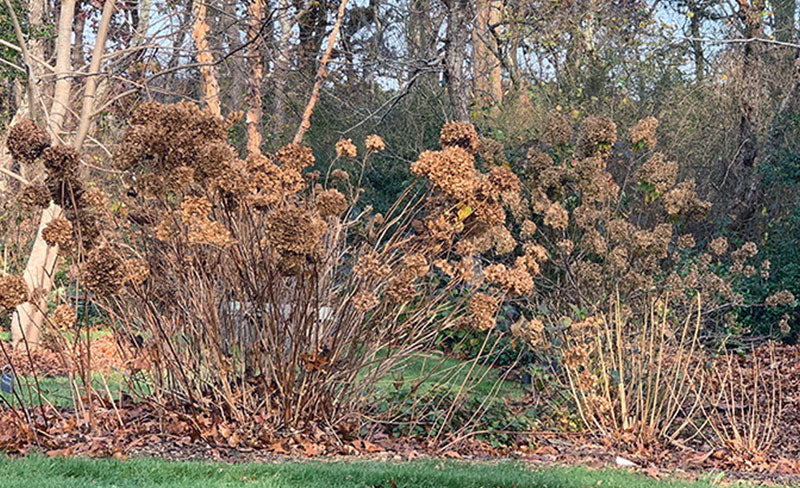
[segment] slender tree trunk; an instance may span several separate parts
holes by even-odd
[[[275,59],[274,73],[273,77],[274,83],[274,99],[273,114],[271,118],[271,131],[275,134],[280,134],[285,128],[287,121],[287,109],[288,101],[286,81],[288,77],[289,63],[289,58],[291,49],[290,42],[293,24],[292,20],[294,16],[289,11],[289,0],[279,0],[278,13],[278,40]]]
[[[207,37],[209,26],[206,19],[207,13],[207,9],[202,0],[194,0],[192,7],[194,18],[194,23],[192,33],[197,51],[197,60],[201,65],[200,70],[203,77],[204,99],[211,112],[221,117],[220,90],[217,72],[213,64],[213,55],[209,49],[209,45]]]
[[[444,74],[449,99],[453,112],[453,119],[459,121],[468,121],[470,100],[468,83],[466,78],[465,65],[469,36],[470,5],[468,0],[445,0],[445,5],[447,9],[447,27],[445,45]]]
[[[247,134],[247,149],[249,155],[261,153],[262,135],[261,131],[262,115],[262,102],[261,85],[263,77],[263,66],[261,52],[261,36],[260,32],[264,18],[264,0],[252,0],[249,10],[248,45],[247,59],[250,70],[250,77],[247,82],[248,88],[248,110],[246,114]]]
[[[690,35],[695,40],[691,41],[695,67],[695,80],[698,85],[703,82],[705,71],[705,59],[702,41],[698,40],[701,36],[700,28],[702,20],[701,13],[694,2],[689,2],[689,11],[691,15],[689,27]]]

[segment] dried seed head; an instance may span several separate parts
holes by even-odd
[[[380,303],[377,297],[371,293],[367,292],[360,292],[352,298],[354,308],[360,312],[367,312],[376,307]]]
[[[66,329],[71,328],[75,323],[77,319],[77,311],[67,304],[60,304],[54,311],[51,317],[51,321],[57,328]]]
[[[316,257],[322,244],[322,237],[327,228],[326,223],[316,213],[304,208],[295,206],[283,206],[268,213],[265,228],[265,236],[270,246],[281,254],[289,253],[312,258]]]
[[[495,316],[499,307],[499,299],[481,292],[474,294],[469,302],[467,308],[472,317],[473,326],[477,329],[483,331],[492,330],[495,326]]]
[[[569,222],[569,216],[567,211],[557,202],[550,205],[545,213],[544,222],[547,225],[555,229],[565,229]]]
[[[547,115],[545,121],[546,128],[544,135],[544,142],[554,146],[568,143],[572,139],[573,133],[570,122],[564,114],[556,110],[550,110]]]
[[[374,134],[368,136],[365,140],[365,147],[369,150],[375,152],[379,152],[385,150],[385,143],[383,139],[379,136]]]
[[[584,156],[592,156],[598,154],[607,154],[616,141],[617,137],[617,128],[615,123],[609,117],[601,116],[589,116],[584,121],[577,144],[577,152]]]
[[[341,169],[336,169],[331,173],[331,177],[334,179],[344,181],[348,181],[349,179],[349,174],[345,171]]]
[[[50,139],[46,132],[38,127],[31,119],[24,119],[13,126],[10,130],[6,141],[6,145],[10,153],[15,160],[23,164],[30,164],[34,162],[50,144]]]
[[[25,207],[30,208],[41,208],[39,209],[47,208],[51,200],[50,192],[46,185],[42,184],[33,184],[25,187],[21,192],[19,196],[18,202]]]
[[[726,253],[728,247],[728,243],[727,239],[723,236],[713,239],[709,245],[709,249],[717,256],[721,256]]]
[[[675,185],[679,163],[670,161],[665,161],[664,155],[660,153],[655,153],[637,170],[636,175],[639,180],[652,186],[658,194],[662,194]]]
[[[769,307],[773,307],[786,306],[791,305],[795,303],[795,297],[790,291],[786,290],[782,290],[770,296],[765,300],[765,304]]]
[[[0,310],[10,311],[29,300],[30,295],[28,285],[22,277],[15,275],[8,275],[0,277]]]
[[[305,168],[313,165],[315,161],[311,148],[297,144],[290,143],[278,151],[276,155],[277,159],[284,165],[297,171],[301,171]]]
[[[83,264],[82,276],[85,286],[91,291],[101,297],[108,297],[116,294],[122,289],[126,275],[126,271],[125,262],[114,250],[106,246],[93,249],[88,255],[86,260]]]
[[[329,189],[317,193],[315,199],[317,209],[322,217],[335,216],[340,215],[346,211],[348,207],[347,199],[337,189]]]
[[[66,243],[72,239],[73,226],[70,221],[62,217],[58,217],[49,222],[42,231],[42,237],[48,245],[53,246]]]
[[[465,201],[471,197],[476,185],[476,173],[473,156],[462,148],[453,146],[447,146],[441,151],[424,151],[416,162],[411,165],[411,172],[417,176],[429,178],[432,183],[447,195],[460,201]]]
[[[357,149],[350,138],[339,140],[335,145],[336,152],[338,157],[345,158],[355,158],[357,155]]]
[[[640,142],[644,142],[648,149],[652,150],[655,146],[657,142],[656,130],[660,122],[654,117],[650,116],[637,122],[634,126],[630,128],[629,133],[631,141],[634,145]]]
[[[69,146],[60,146],[49,147],[42,152],[42,159],[45,167],[48,171],[50,175],[58,179],[69,177],[75,174],[79,167],[80,161],[80,157],[77,151],[73,148]]]
[[[450,122],[443,126],[440,133],[440,145],[444,148],[451,146],[459,147],[472,154],[476,152],[479,146],[480,142],[478,135],[474,127],[471,123],[463,122]]]
[[[127,259],[125,262],[125,267],[126,273],[125,278],[125,282],[135,286],[137,286],[141,284],[148,278],[150,271],[148,263],[142,259]]]

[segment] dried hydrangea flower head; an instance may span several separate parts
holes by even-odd
[[[348,207],[347,201],[344,195],[334,188],[316,193],[315,200],[317,209],[322,217],[334,216],[338,216],[344,213]]]
[[[268,212],[265,228],[265,237],[269,245],[281,254],[292,254],[312,258],[316,258],[322,244],[322,237],[327,228],[325,221],[319,217],[317,213],[300,206],[291,206],[287,205]]]
[[[18,196],[18,201],[22,206],[33,209],[38,208],[40,209],[47,208],[51,200],[50,192],[46,185],[42,184],[34,184],[25,186]]]
[[[62,217],[57,217],[47,224],[42,231],[42,237],[48,245],[53,246],[60,244],[64,244],[71,240],[73,231],[73,226],[70,221]]]
[[[54,311],[51,317],[51,321],[54,326],[58,328],[65,329],[71,328],[77,322],[77,311],[67,304],[60,304]]]
[[[314,164],[315,160],[311,148],[306,146],[290,143],[279,150],[276,154],[278,161],[285,166],[300,171]]]
[[[637,122],[629,131],[629,135],[632,143],[636,145],[642,141],[651,151],[656,146],[657,142],[656,129],[658,128],[659,122],[655,117],[651,116]]]
[[[9,131],[6,143],[7,148],[14,159],[19,162],[25,164],[30,164],[34,162],[50,144],[50,139],[46,132],[38,127],[31,119],[24,119],[13,126]]]
[[[637,170],[636,175],[639,180],[652,186],[659,195],[664,193],[675,185],[678,169],[678,162],[665,161],[664,155],[660,153],[655,153]]]
[[[569,220],[569,213],[557,202],[550,205],[545,213],[544,220],[545,225],[547,225],[555,229],[564,229],[568,226]]]
[[[721,256],[727,252],[728,248],[728,243],[727,239],[723,236],[713,239],[709,245],[709,249],[717,256]]]
[[[765,300],[765,304],[769,307],[773,307],[786,306],[791,305],[795,303],[795,297],[790,291],[786,290],[782,290],[770,296]]]
[[[476,293],[469,301],[467,308],[472,317],[473,328],[483,331],[492,330],[495,326],[495,316],[499,308],[500,302],[498,298],[482,293]]]
[[[552,146],[556,146],[566,144],[572,139],[573,131],[570,123],[568,119],[563,113],[556,110],[550,110],[545,119],[545,123],[544,142]]]
[[[355,158],[357,155],[357,149],[350,138],[345,139],[343,138],[338,141],[335,145],[336,152],[338,157],[345,158]]]
[[[101,297],[108,297],[117,294],[123,287],[127,271],[124,260],[114,250],[107,246],[103,246],[94,249],[89,253],[83,265],[82,274],[82,278],[86,288]]]
[[[349,179],[349,174],[345,171],[341,169],[336,169],[331,173],[331,177],[336,180],[344,181],[348,181]]]
[[[472,194],[476,186],[476,172],[474,164],[474,158],[470,153],[459,147],[449,146],[440,151],[424,151],[416,162],[411,165],[411,172],[418,177],[426,177],[439,189],[448,196],[460,201],[466,201]]]
[[[8,275],[0,277],[0,310],[10,311],[14,309],[18,306],[28,301],[30,295],[28,285],[22,277],[15,275]]]
[[[48,174],[60,178],[64,178],[75,174],[79,168],[80,160],[80,156],[76,150],[69,146],[60,145],[49,147],[42,152],[42,159],[45,167],[48,171]]]
[[[444,125],[440,132],[440,144],[443,148],[450,147],[458,147],[472,154],[476,153],[479,147],[480,143],[479,137],[473,125],[467,122],[449,122]]]
[[[679,183],[661,198],[664,208],[668,215],[672,216],[693,217],[700,219],[705,218],[710,210],[711,206],[711,202],[702,201],[698,196],[696,190],[696,184],[694,179],[689,179]]]
[[[150,271],[148,263],[142,259],[128,259],[124,262],[126,271],[125,278],[125,282],[131,285],[136,286],[141,285],[149,277]]]
[[[617,128],[615,123],[609,117],[601,116],[588,116],[584,121],[580,133],[576,150],[578,154],[584,157],[588,157],[598,155],[607,155],[617,139]]]
[[[357,311],[362,312],[367,312],[378,306],[379,300],[374,294],[367,292],[362,291],[353,296],[352,301],[354,307]]]
[[[379,136],[375,134],[373,134],[366,137],[365,142],[365,147],[369,150],[375,152],[380,152],[386,149],[385,143],[383,139]]]

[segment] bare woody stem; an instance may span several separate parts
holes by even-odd
[[[310,98],[305,108],[301,122],[293,141],[296,145],[302,142],[304,135],[310,127],[310,120],[319,97],[319,93],[322,83],[327,76],[327,72],[326,68],[328,63],[339,32],[346,8],[347,0],[342,0],[338,10],[337,18],[332,30],[324,53],[322,57],[316,74],[316,78]]]

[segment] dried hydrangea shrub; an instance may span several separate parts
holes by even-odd
[[[20,276],[14,275],[7,275],[0,277],[0,310],[9,311],[28,301],[30,295],[28,286],[24,279]]]
[[[465,122],[449,122],[443,126],[440,132],[440,144],[443,148],[450,147],[458,147],[472,154],[476,153],[480,145],[480,140],[476,130],[472,124]]]
[[[24,119],[15,124],[9,131],[6,143],[7,148],[14,159],[24,164],[31,164],[41,155],[44,150],[50,146],[50,139],[46,132],[40,128],[30,119]]]

